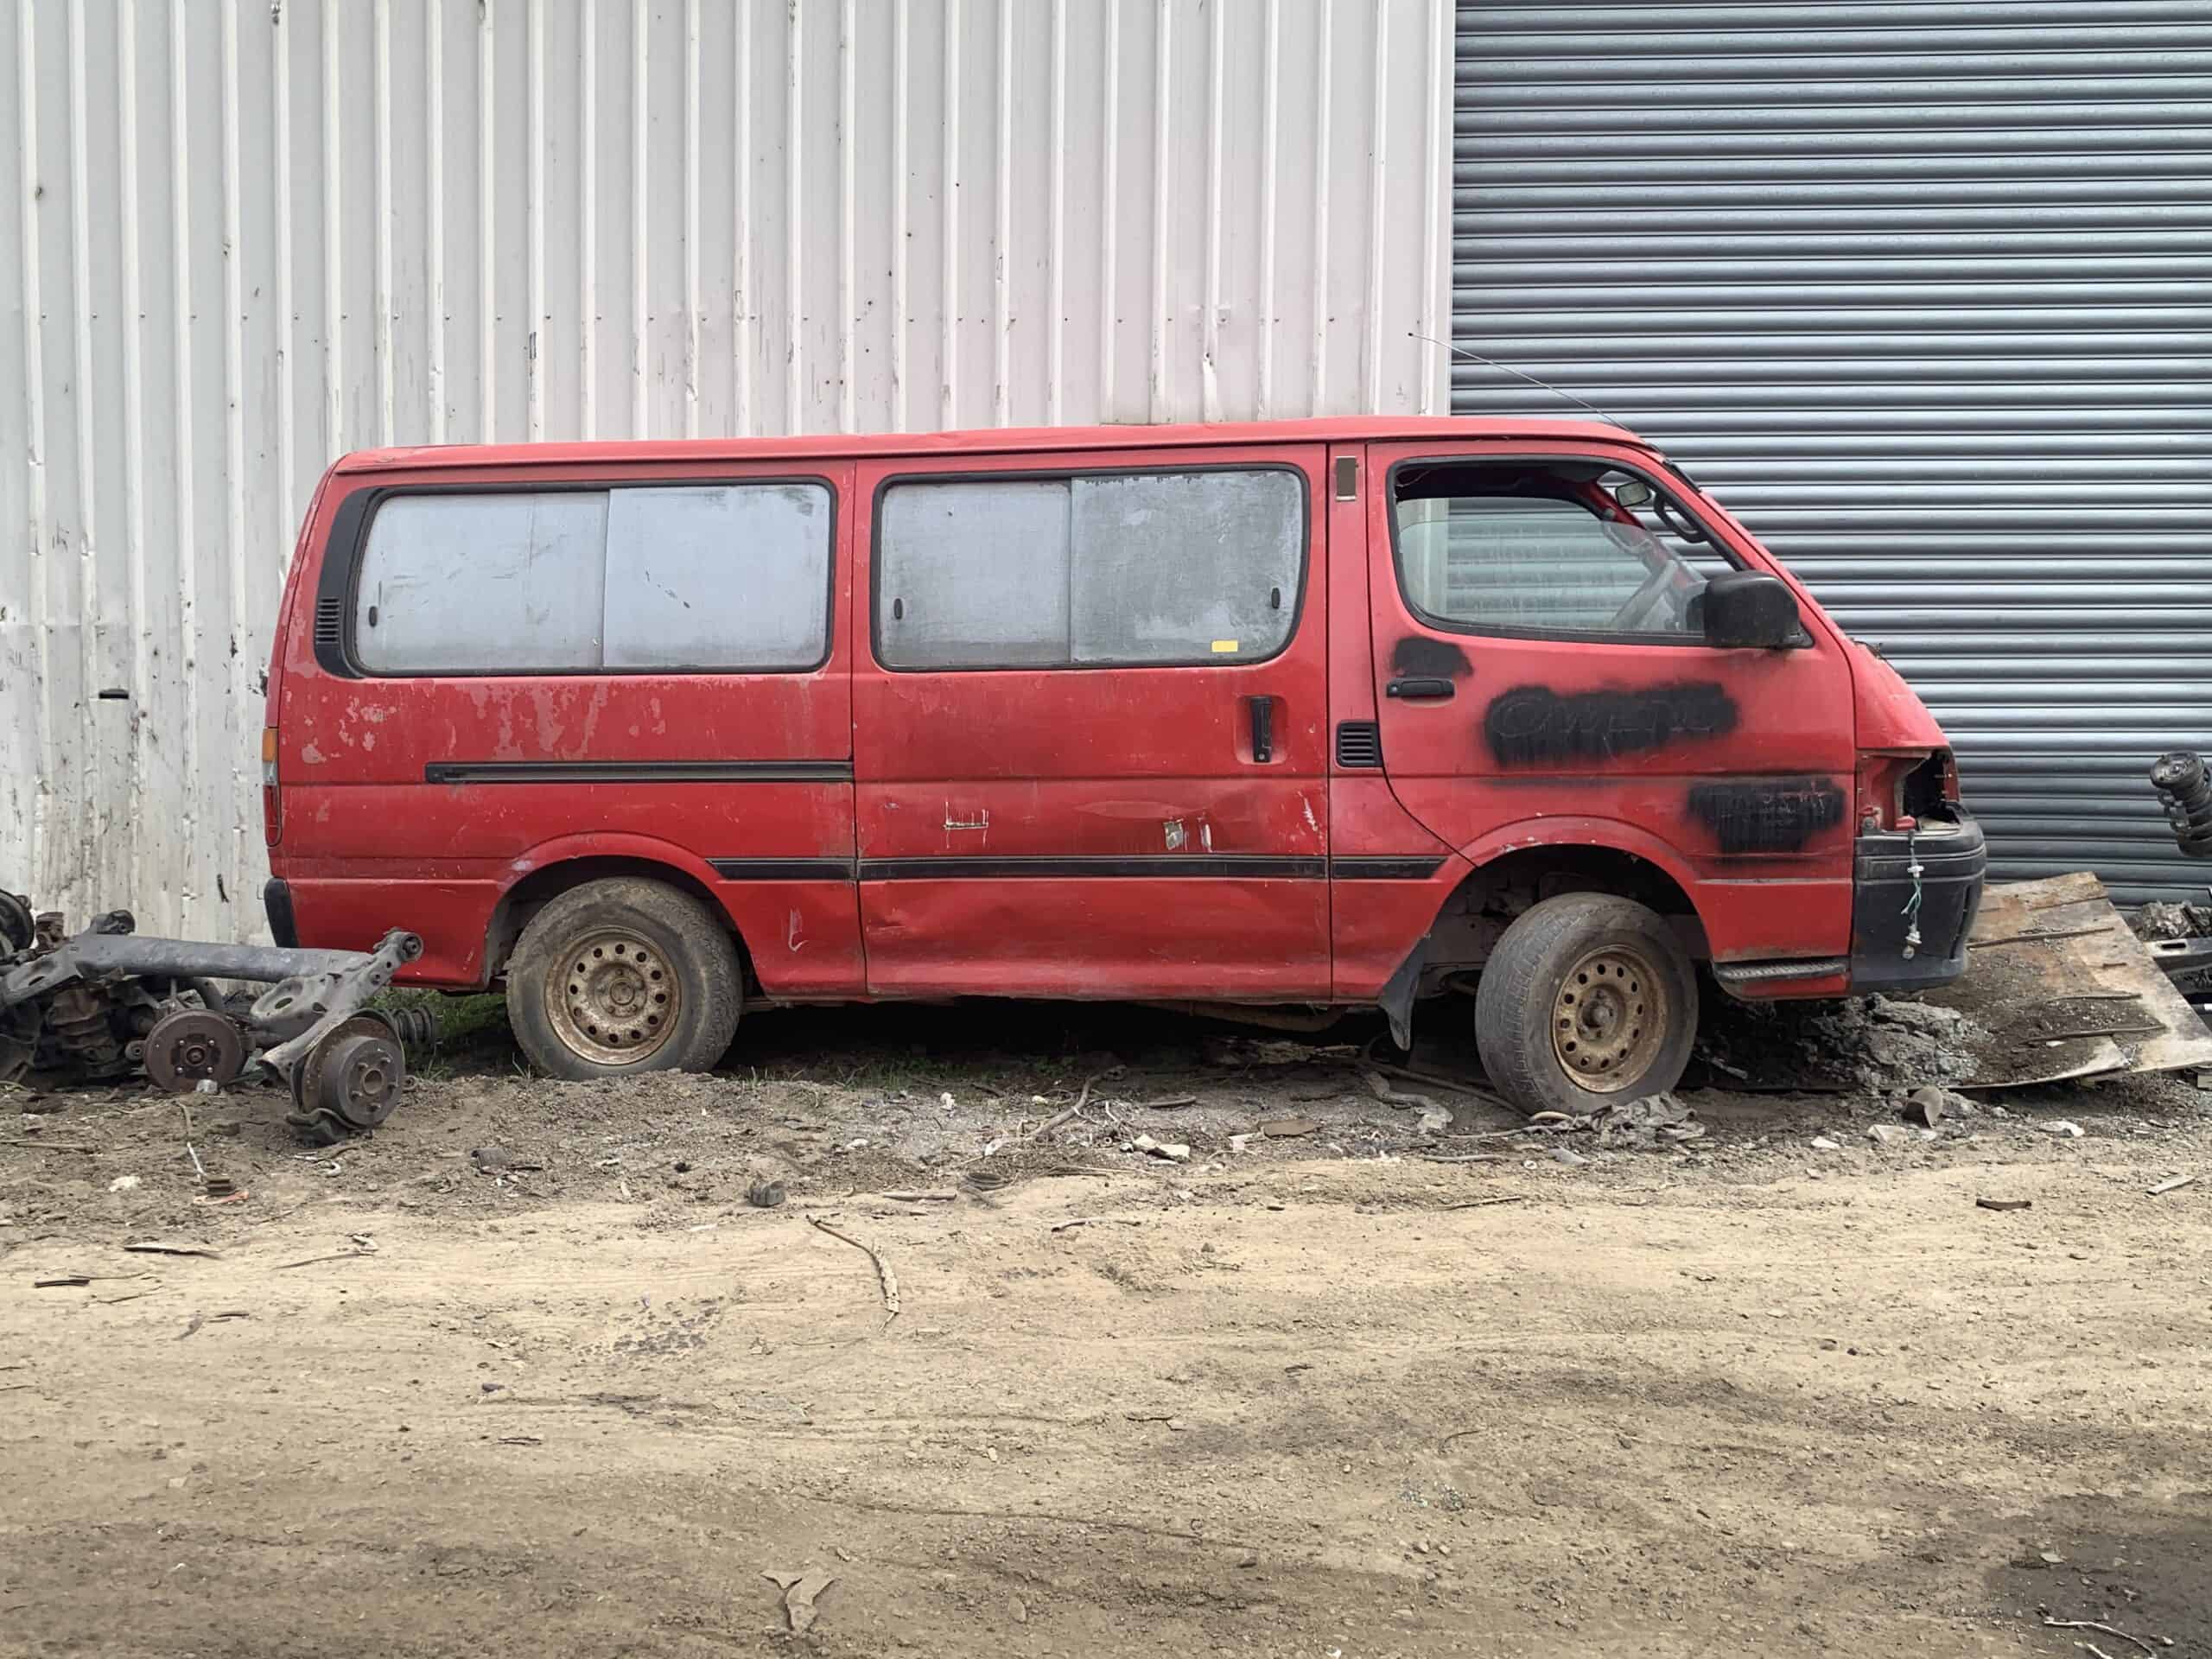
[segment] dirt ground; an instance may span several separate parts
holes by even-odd
[[[2212,1653],[2212,1097],[2171,1077],[2053,1089],[1880,1142],[1896,1112],[1878,1098],[1686,1092],[1694,1119],[1641,1140],[1537,1129],[1468,1099],[1439,1134],[1369,1089],[1349,1048],[1236,1039],[1157,1013],[985,1007],[767,1015],[748,1023],[723,1075],[593,1086],[531,1081],[495,1037],[432,1065],[381,1131],[328,1154],[294,1144],[275,1091],[247,1087],[196,1104],[199,1155],[246,1196],[200,1203],[177,1103],[135,1090],[0,1098],[0,1653],[42,1655],[1052,1654],[1515,1655]],[[773,1574],[826,1576],[811,1633],[795,1638]],[[1129,1147],[1139,1135],[1191,1148],[1187,1162]],[[207,1255],[132,1253],[145,1240],[205,1247]]]

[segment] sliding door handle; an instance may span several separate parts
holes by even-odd
[[[1273,760],[1273,710],[1274,699],[1268,695],[1249,697],[1251,753],[1254,763],[1267,764]]]
[[[1416,677],[1393,678],[1386,683],[1386,694],[1390,698],[1406,700],[1433,700],[1449,699],[1455,695],[1454,682],[1447,677]]]
[[[1274,700],[1270,696],[1251,696],[1244,701],[1252,703],[1252,760],[1258,766],[1265,766],[1274,758]]]

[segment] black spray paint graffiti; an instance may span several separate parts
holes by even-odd
[[[1562,696],[1541,686],[1524,686],[1505,692],[1490,703],[1484,723],[1491,754],[1501,766],[1555,765],[1605,760],[1658,747],[1678,740],[1721,736],[1735,728],[1737,707],[1719,684],[1681,683],[1634,690],[1611,690]]]
[[[1419,635],[1401,637],[1393,648],[1391,661],[1393,674],[1398,677],[1461,678],[1470,675],[1472,670],[1464,650],[1451,642]]]
[[[1823,778],[1797,777],[1736,779],[1696,785],[1688,793],[1689,810],[1713,833],[1724,855],[1796,852],[1802,849],[1815,835],[1842,822],[1846,798],[1834,783]]]

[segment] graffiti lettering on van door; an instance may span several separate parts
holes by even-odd
[[[1688,682],[1653,687],[1561,695],[1542,686],[1522,686],[1506,691],[1490,703],[1484,719],[1485,735],[1493,757],[1500,766],[1551,766],[1603,760],[1657,748],[1677,741],[1722,736],[1733,730],[1738,715],[1735,703],[1718,683]]]
[[[1462,678],[1471,674],[1471,667],[1463,649],[1451,642],[1421,635],[1408,635],[1398,639],[1392,651],[1391,666],[1394,675],[1408,677],[1428,677]]]
[[[1796,852],[1802,849],[1816,833],[1842,822],[1845,804],[1842,791],[1829,779],[1809,777],[1732,779],[1697,785],[1688,791],[1689,811],[1713,833],[1724,855]]]

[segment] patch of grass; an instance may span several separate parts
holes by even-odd
[[[372,999],[369,1006],[375,1009],[428,1008],[436,1020],[438,1040],[442,1045],[459,1040],[492,1028],[505,1029],[507,1017],[505,997],[496,992],[448,993],[432,989],[394,988]]]
[[[394,988],[378,995],[369,1004],[370,1008],[389,1010],[409,1008],[427,1010],[436,1023],[435,1042],[430,1053],[409,1056],[410,1071],[423,1078],[442,1078],[454,1075],[455,1058],[470,1051],[507,1048],[512,1043],[505,998],[497,992],[452,993],[417,988]]]

